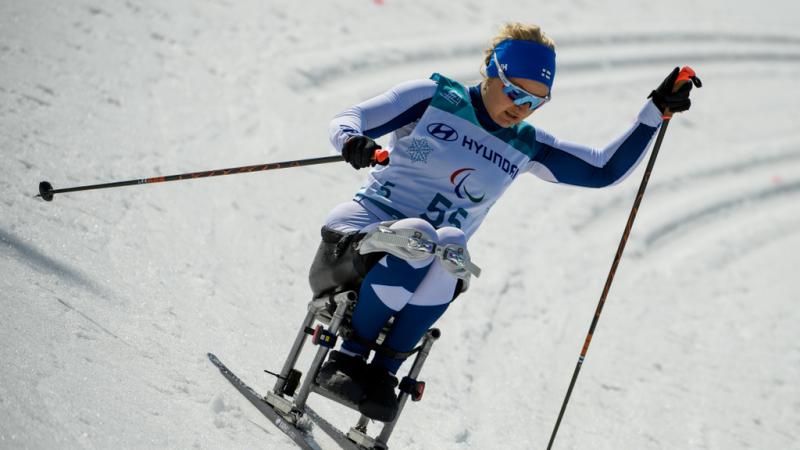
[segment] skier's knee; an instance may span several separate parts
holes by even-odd
[[[437,230],[438,243],[440,247],[449,247],[455,250],[462,249],[468,256],[467,245],[467,241],[466,236],[462,230],[454,227],[444,227]],[[458,279],[453,297],[453,301],[459,295],[467,290],[469,286],[469,277],[464,274],[462,270],[445,259],[441,259],[440,262],[445,269]]]
[[[467,246],[466,236],[463,231],[457,228],[453,227],[444,227],[436,230],[439,245],[445,245],[450,244],[459,245],[463,247]]]
[[[472,263],[467,248],[466,236],[462,230],[452,227],[444,227],[437,230],[438,246],[436,251],[440,264],[449,272],[454,276],[462,281],[462,285],[466,288],[470,275],[480,276],[480,268]]]

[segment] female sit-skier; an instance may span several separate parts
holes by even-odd
[[[404,358],[396,355],[410,351],[466,285],[471,273],[477,275],[477,267],[470,263],[466,245],[496,201],[519,175],[529,172],[549,182],[597,188],[619,183],[639,164],[660,124],[664,111],[679,112],[689,109],[691,82],[672,92],[679,72],[677,67],[648,97],[635,122],[624,133],[601,150],[563,141],[523,120],[550,100],[556,71],[555,44],[537,26],[515,23],[504,25],[485,53],[483,82],[468,87],[437,73],[429,79],[405,82],[376,97],[352,107],[335,116],[330,127],[330,142],[355,169],[372,167],[366,183],[351,200],[334,207],[322,229],[323,239],[309,277],[316,295],[335,286],[361,286],[351,323],[357,338],[345,340],[320,369],[316,380],[322,387],[354,403],[365,416],[382,421],[392,421],[398,411],[396,374]],[[377,352],[368,365],[369,342],[374,341],[388,320],[395,318],[382,346],[395,352]],[[412,249],[379,239],[388,233],[419,238],[428,248]],[[389,165],[376,164],[375,151],[381,147],[373,140],[389,133]],[[427,253],[437,247],[450,251]]]

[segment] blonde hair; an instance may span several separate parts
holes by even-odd
[[[505,23],[500,29],[497,35],[490,40],[489,47],[485,49],[485,59],[480,71],[484,78],[488,77],[486,76],[485,69],[492,57],[495,47],[500,43],[506,40],[524,40],[536,42],[555,50],[556,46],[554,41],[544,33],[538,25],[529,24],[525,24],[517,22]]]

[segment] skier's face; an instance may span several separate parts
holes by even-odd
[[[489,78],[483,82],[481,87],[482,97],[485,106],[490,116],[496,123],[502,127],[509,127],[521,122],[533,113],[534,109],[531,109],[529,104],[521,105],[516,105],[506,94],[503,90],[504,86],[499,78]],[[523,78],[510,78],[509,81],[529,92],[537,96],[546,97],[549,92],[549,88],[544,84],[540,82]]]

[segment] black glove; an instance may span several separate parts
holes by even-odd
[[[381,148],[375,141],[368,137],[361,135],[350,137],[345,143],[342,150],[342,155],[346,162],[350,163],[353,168],[360,169],[365,167],[374,166],[377,162],[373,159],[375,151]]]
[[[680,71],[679,67],[676,67],[665,80],[654,90],[650,94],[647,98],[652,98],[654,103],[663,114],[668,108],[670,112],[682,112],[688,110],[692,104],[689,98],[689,94],[693,86],[702,87],[700,79],[695,76],[690,77],[691,82],[687,82],[681,85],[677,91],[673,92],[674,86]]]

